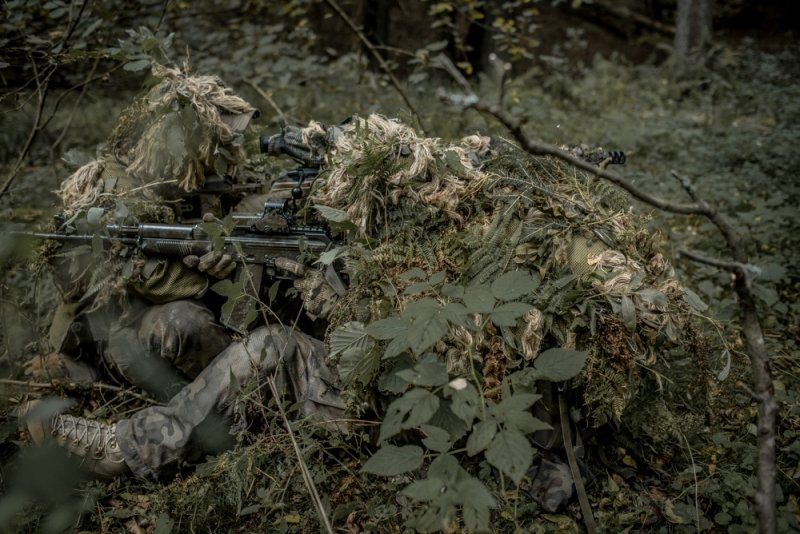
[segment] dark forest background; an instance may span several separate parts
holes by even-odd
[[[800,244],[796,208],[800,200],[800,72],[796,2],[741,0],[545,0],[436,2],[423,0],[335,1],[38,1],[6,0],[0,18],[0,251],[0,373],[9,379],[0,388],[4,400],[24,390],[26,360],[39,352],[54,301],[52,284],[35,273],[33,254],[15,249],[7,233],[48,221],[57,207],[53,191],[72,170],[93,158],[113,128],[116,116],[148,83],[152,61],[218,76],[262,111],[246,145],[255,154],[258,134],[277,131],[280,120],[338,122],[350,115],[376,112],[410,121],[430,135],[449,139],[477,131],[510,137],[493,118],[445,105],[434,95],[459,87],[437,57],[447,56],[480,96],[501,103],[531,137],[556,145],[587,143],[625,151],[629,160],[620,172],[640,188],[679,202],[686,194],[669,172],[674,169],[691,178],[701,195],[727,215],[742,235],[758,274],[753,287],[773,369],[777,417],[777,519],[779,532],[797,531],[800,512]],[[623,441],[610,453],[619,470],[599,469],[590,496],[602,532],[752,532],[758,523],[751,500],[756,490],[756,405],[751,394],[751,370],[737,321],[738,308],[728,272],[673,255],[676,268],[704,301],[734,350],[708,358],[719,389],[718,406],[704,433],[674,447],[666,464],[659,464],[666,452]],[[42,462],[39,474],[19,476],[42,459],[18,457],[17,428],[9,419],[0,425],[0,530],[102,532],[318,531],[319,527],[302,484],[287,478],[276,488],[264,483],[259,470],[290,469],[293,457],[284,443],[268,443],[209,462],[197,473],[162,486],[130,481],[110,484],[53,482],[51,466]],[[357,473],[357,464],[334,467],[326,464],[324,450],[308,441],[305,458],[322,485],[332,488],[327,497],[336,532],[401,530],[404,503],[391,497],[398,486]],[[668,235],[670,250],[689,249],[724,258],[726,249],[712,225],[701,218],[666,214],[634,202],[634,209],[653,212],[652,228]],[[498,531],[580,531],[577,509],[536,517],[510,498],[496,520]],[[86,407],[93,416],[109,415],[110,398]]]

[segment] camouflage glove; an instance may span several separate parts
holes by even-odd
[[[330,266],[326,271],[314,270],[307,271],[303,277],[295,280],[294,286],[302,294],[303,305],[307,315],[312,319],[327,319],[341,297],[345,295],[346,289],[334,270]]]
[[[200,272],[219,279],[227,278],[237,267],[230,254],[224,254],[218,251],[211,251],[199,257],[195,255],[190,255],[183,258],[183,263],[188,267],[198,269]]]

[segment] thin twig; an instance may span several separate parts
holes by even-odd
[[[276,112],[281,119],[285,120],[287,118],[283,112],[277,105],[270,95],[257,86],[254,81],[250,80],[244,80],[249,85],[261,96],[269,103]]]
[[[324,507],[312,477],[302,456],[302,452],[296,440],[289,420],[283,408],[280,396],[275,385],[272,377],[268,377],[267,382],[288,432],[296,455],[299,463],[304,481],[311,496],[321,520],[326,530],[329,534],[333,533],[332,527],[328,518],[325,512]]]
[[[709,207],[702,203],[685,204],[672,203],[641,190],[626,179],[615,173],[601,168],[596,165],[580,159],[556,146],[530,139],[523,129],[524,123],[495,105],[489,105],[480,101],[467,102],[465,107],[489,114],[495,118],[510,131],[523,150],[534,155],[550,155],[569,163],[574,166],[611,182],[625,190],[635,198],[660,209],[674,213],[708,215]]]
[[[89,3],[89,0],[82,0],[80,8],[76,17],[70,21],[69,26],[65,35],[63,39],[53,49],[53,50],[57,49],[62,52],[72,37],[81,19],[86,8]],[[72,9],[70,9],[71,14]]]
[[[50,149],[52,158],[53,151],[60,145],[70,128],[83,98],[84,97],[89,86],[88,80],[91,80],[100,62],[100,57],[97,57],[86,80],[82,85],[81,90],[70,112],[66,122],[61,132],[54,142],[51,145]],[[52,117],[55,113],[55,108],[53,112]]]
[[[6,385],[17,386],[34,389],[57,389],[61,388],[71,390],[100,390],[111,391],[123,395],[133,397],[151,404],[158,404],[158,402],[152,398],[146,396],[135,392],[130,389],[103,383],[95,382],[85,385],[70,381],[64,382],[54,382],[50,383],[42,382],[25,381],[9,379],[0,379],[0,384]]]
[[[699,487],[697,475],[697,468],[693,456],[690,443],[684,433],[678,430],[686,445],[692,467],[693,476],[694,478],[694,487],[695,513],[696,527],[699,534],[700,531],[699,502]]]
[[[426,128],[420,116],[402,88],[399,82],[386,62],[381,55],[369,41],[363,33],[342,9],[335,0],[325,0],[328,5],[332,8],[358,38],[367,49],[390,79],[391,83],[415,118],[421,129],[425,132]]]
[[[34,121],[33,126],[25,143],[10,174],[0,189],[0,199],[6,194],[11,184],[18,174],[20,169],[32,146],[34,141],[42,128],[42,118],[47,97],[50,79],[57,67],[52,65],[42,80],[39,76],[35,60],[30,56],[36,79],[38,104]]]

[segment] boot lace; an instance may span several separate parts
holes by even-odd
[[[61,440],[71,442],[70,448],[73,452],[82,456],[90,456],[96,459],[100,459],[119,452],[119,448],[115,436],[116,425],[110,425],[68,415],[56,416],[51,433]]]

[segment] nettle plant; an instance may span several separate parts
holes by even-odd
[[[347,322],[333,331],[330,340],[332,356],[338,357],[340,375],[347,384],[370,384],[382,369],[389,369],[378,378],[379,390],[396,397],[387,407],[378,438],[379,448],[363,465],[363,472],[389,477],[404,475],[411,481],[399,494],[413,504],[406,526],[423,531],[438,530],[452,524],[461,509],[464,524],[469,531],[488,529],[491,509],[499,505],[486,484],[463,467],[481,456],[495,469],[502,486],[507,476],[517,486],[529,470],[536,452],[528,436],[536,432],[553,428],[534,416],[530,408],[543,397],[536,390],[537,383],[569,380],[580,372],[586,360],[586,352],[559,348],[544,351],[527,367],[506,376],[496,392],[487,390],[472,358],[461,371],[448,372],[448,366],[436,352],[436,346],[455,330],[463,328],[476,334],[491,325],[503,334],[504,341],[513,349],[517,344],[511,329],[534,306],[518,299],[529,297],[541,282],[527,271],[507,272],[488,284],[467,287],[445,282],[446,274],[440,271],[426,279],[422,269],[414,268],[400,276],[411,283],[403,293],[413,299],[397,314],[366,324],[356,321]]]

